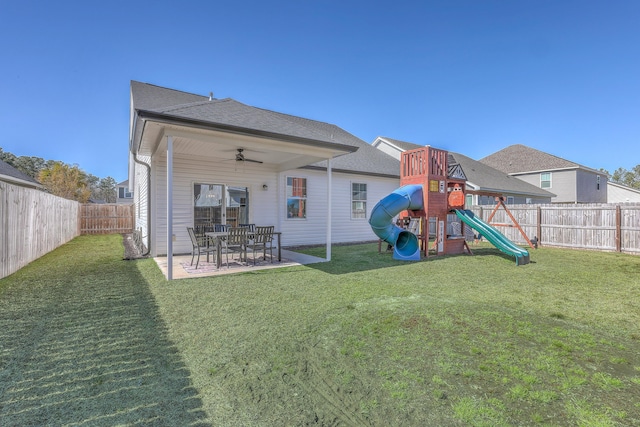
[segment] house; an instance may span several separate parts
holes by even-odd
[[[0,181],[8,182],[8,183],[24,187],[36,189],[43,189],[44,187],[38,181],[5,162],[0,159]]]
[[[129,180],[125,180],[117,184],[116,189],[116,204],[129,204],[133,203],[133,192],[129,188]]]
[[[554,194],[518,179],[459,153],[449,152],[449,164],[450,168],[458,166],[462,169],[466,182],[466,206],[477,205],[495,205],[495,197],[504,197],[505,203],[514,204],[549,203]],[[421,145],[385,137],[377,137],[372,146],[398,159],[402,152],[421,147]]]
[[[635,188],[628,187],[618,183],[607,181],[607,203],[640,203],[640,190]]]
[[[607,174],[541,151],[516,143],[480,160],[482,163],[543,189],[551,191],[556,195],[551,199],[552,203],[607,203]]]
[[[143,241],[152,256],[167,255],[170,266],[173,254],[190,253],[191,247],[187,227],[217,223],[271,225],[281,232],[283,246],[327,244],[327,259],[331,257],[331,243],[375,240],[367,219],[374,204],[399,186],[399,162],[335,125],[250,106],[229,98],[217,99],[144,83],[131,81],[129,189],[136,195],[136,229],[142,229]]]

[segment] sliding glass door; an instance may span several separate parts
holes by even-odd
[[[203,227],[212,227],[216,224],[226,224],[230,226],[236,226],[249,222],[249,200],[247,187],[242,187],[228,186],[224,184],[217,184],[195,183],[193,191],[194,199],[194,227],[198,228]]]

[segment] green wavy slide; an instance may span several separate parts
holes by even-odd
[[[462,221],[478,232],[488,241],[505,254],[515,257],[517,266],[521,265],[528,264],[530,260],[528,251],[518,246],[502,234],[502,233],[479,218],[475,216],[473,212],[469,210],[455,210],[455,212],[458,217]]]

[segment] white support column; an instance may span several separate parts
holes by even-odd
[[[172,281],[173,277],[173,137],[170,135],[167,136],[167,264],[167,279]]]
[[[326,202],[327,210],[327,215],[326,246],[326,260],[331,262],[331,253],[332,231],[332,158],[329,158],[327,162],[327,204]]]

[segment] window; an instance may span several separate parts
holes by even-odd
[[[533,203],[533,199],[531,198],[526,198],[526,204],[531,204]]]
[[[229,186],[222,184],[216,184],[194,183],[193,201],[194,211],[194,226],[206,228],[211,227],[217,224],[225,224],[234,227],[240,224],[249,222],[248,188]]]
[[[507,198],[506,203],[509,204],[514,204],[514,197],[512,196],[507,196]]]
[[[551,172],[540,173],[540,187],[543,188],[551,188]]]
[[[119,193],[118,197],[122,199],[125,198],[133,198],[133,196],[131,192],[130,193],[126,187],[119,187],[118,189]]]
[[[601,177],[598,174],[596,177],[596,189],[599,190],[600,190]]]
[[[351,219],[366,219],[366,212],[367,190],[367,184],[363,183],[352,183],[352,204]]]
[[[286,193],[287,213],[287,218],[298,218],[302,219],[306,218],[307,185],[307,178],[287,177]]]

